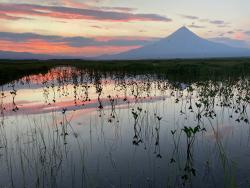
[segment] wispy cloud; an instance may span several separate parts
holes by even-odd
[[[71,7],[85,8],[89,8],[91,7],[87,4],[82,2],[78,2],[73,0],[61,0],[62,5],[64,6]]]
[[[197,16],[191,15],[180,14],[181,17],[187,19],[192,20],[196,20],[196,22],[208,23],[209,24],[216,25],[218,27],[229,27],[230,23],[226,22],[223,20],[213,20],[205,18],[201,18]],[[189,25],[189,27],[196,28],[204,28],[204,26],[201,26],[193,24],[191,25]]]
[[[234,34],[236,32],[232,31],[229,31],[226,33],[230,34]]]
[[[211,20],[209,21],[211,24],[220,25],[224,24],[226,23],[222,20]]]
[[[181,15],[182,19],[183,18],[194,20],[198,20],[199,18],[200,17],[189,15]]]
[[[49,17],[63,19],[80,19],[87,20],[110,21],[122,22],[135,21],[159,21],[168,22],[172,21],[171,19],[157,14],[137,14],[122,12],[110,11],[96,10],[85,8],[74,8],[58,6],[45,6],[30,4],[10,4],[2,3],[0,6],[0,14],[4,14],[4,15],[12,17],[23,16],[32,16]],[[6,16],[5,19],[9,19]]]
[[[250,31],[245,31],[245,34],[250,36]]]
[[[0,32],[0,40],[4,40],[8,41],[17,42],[21,43],[33,40],[37,40],[56,43],[63,43],[69,46],[74,47],[96,46],[132,46],[145,45],[156,39],[153,38],[139,38],[133,37],[135,38],[121,37],[112,37],[104,39],[94,38],[83,37],[79,36],[73,37],[67,37],[52,35],[41,35],[33,33],[18,33],[4,32]]]
[[[229,27],[230,25],[231,24],[222,20],[210,20],[209,23],[216,25],[219,27]]]
[[[0,19],[13,20],[25,19],[24,18],[24,17],[13,16],[3,13],[0,15]]]
[[[78,8],[85,8],[97,10],[105,10],[112,11],[127,12],[131,12],[137,10],[136,8],[126,7],[120,7],[106,6],[102,6],[100,7],[96,5],[103,1],[103,0],[96,1],[90,0],[92,1],[81,2],[73,0],[63,0],[61,1],[64,6]]]
[[[190,25],[187,26],[191,28],[196,28],[200,29],[203,28],[207,28],[205,26],[197,25],[194,23],[193,23]]]
[[[131,12],[137,10],[136,8],[124,7],[100,7],[100,9],[107,10],[117,11],[126,12]]]
[[[0,50],[6,51],[21,52],[26,52],[40,54],[62,55],[83,56],[88,57],[100,55],[105,54],[111,54],[118,53],[126,51],[140,47],[141,46],[92,46],[74,47],[70,46],[65,43],[61,42],[49,42],[42,40],[30,40],[26,42],[22,42],[18,43],[12,41],[0,40]]]

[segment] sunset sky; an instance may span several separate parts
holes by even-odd
[[[214,41],[223,42],[233,46],[250,48],[250,1],[248,0],[188,0],[156,0],[152,1],[138,0],[47,0],[40,1],[35,0],[0,0],[0,50],[5,51],[27,52],[59,55],[92,56],[116,53],[139,47],[169,35],[180,27],[184,25],[200,36]]]

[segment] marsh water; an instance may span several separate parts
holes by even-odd
[[[248,116],[249,111],[250,91],[249,79],[240,77],[233,79],[229,77],[217,80],[200,80],[188,82],[168,79],[162,75],[150,74],[109,73],[79,69],[71,67],[56,67],[45,74],[29,75],[1,86],[0,113],[0,187],[109,187],[199,187],[250,187],[250,128]]]

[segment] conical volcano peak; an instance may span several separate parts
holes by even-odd
[[[186,39],[191,38],[197,38],[198,36],[187,28],[188,27],[184,26],[180,28],[173,33],[168,37],[172,38],[181,39],[188,38]]]
[[[178,34],[176,33],[180,34],[182,34],[191,35],[189,34],[196,35],[191,31],[185,26],[182,26],[182,27],[175,31],[173,34]]]
[[[248,50],[234,48],[226,45],[209,41],[200,37],[191,31],[185,26],[183,26],[177,30],[169,36],[153,43],[140,48],[114,55],[109,59],[163,59],[186,58],[194,58],[227,57],[241,57],[250,56],[250,51]]]
[[[183,26],[181,27],[176,31],[188,32],[192,32],[185,26]]]

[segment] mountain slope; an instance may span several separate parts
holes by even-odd
[[[159,41],[141,48],[122,53],[114,55],[108,56],[104,56],[101,58],[108,59],[160,59],[183,58],[198,58],[219,57],[233,57],[250,56],[250,50],[246,49],[236,48],[230,47],[223,44],[219,43],[212,42],[201,38],[189,30],[185,27],[182,27],[175,32],[169,36]]]
[[[53,57],[53,56],[42,54],[36,54],[24,52],[18,52],[4,51],[0,51],[0,59],[52,59]]]
[[[4,51],[0,51],[0,59],[10,59],[17,60],[34,59],[44,60],[55,59],[74,59],[77,57],[69,56],[60,56],[44,54],[36,54],[25,52],[18,52]],[[81,59],[84,59],[84,57],[81,57]],[[79,56],[78,58],[80,59]]]

